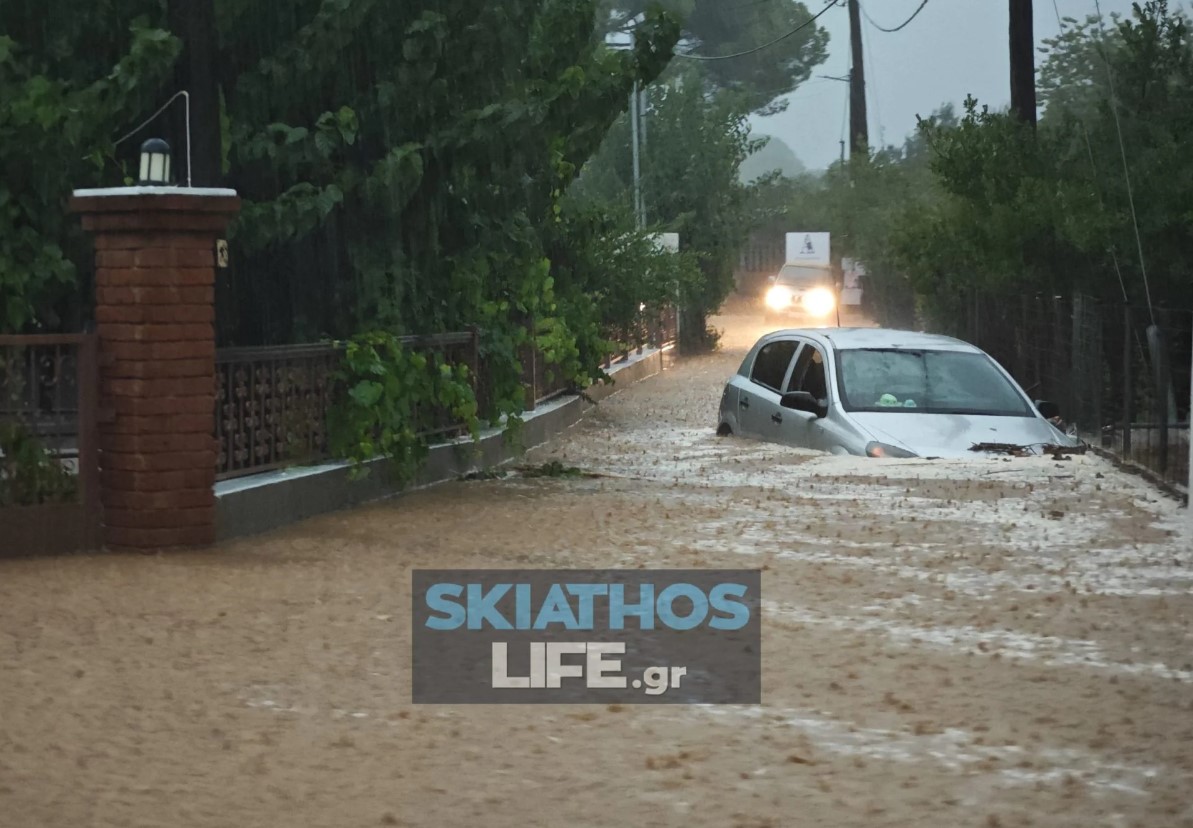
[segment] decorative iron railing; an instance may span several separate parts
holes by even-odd
[[[302,463],[318,462],[329,457],[327,417],[340,392],[335,378],[343,358],[343,344],[327,343],[306,345],[228,348],[217,351],[216,433],[219,449],[217,464],[217,479],[228,479]],[[479,336],[476,330],[427,336],[402,337],[403,346],[425,353],[433,364],[467,364],[481,411],[487,410],[490,381],[480,361]],[[527,348],[522,357],[526,409],[530,409],[570,390],[573,382],[555,365],[549,363],[537,349]],[[675,341],[677,312],[671,307],[654,314],[644,314],[635,329],[612,334],[624,350],[610,361],[619,360],[647,346],[662,347]],[[418,421],[431,424],[422,434],[444,439],[464,432],[465,426],[445,412],[419,412]]]
[[[266,471],[298,463],[316,462],[329,456],[327,418],[338,392],[336,374],[343,360],[344,345],[339,343],[301,345],[227,348],[217,351],[216,436],[218,442],[217,479],[225,479]],[[433,362],[462,363],[469,366],[474,380],[478,372],[478,348],[476,331],[401,338],[402,345],[426,353]],[[434,425],[426,434],[445,436],[463,429],[446,412],[430,417]]]
[[[97,455],[97,422],[98,416],[96,342],[94,333],[47,335],[0,335],[0,527],[0,552],[20,554],[34,549],[54,552],[90,549],[97,543],[101,516]]]
[[[676,344],[678,336],[678,310],[671,305],[654,311],[644,310],[632,324],[624,328],[609,328],[604,331],[605,338],[617,344],[617,349],[604,360],[603,366],[606,370],[635,354],[642,354],[646,348],[664,348]],[[525,389],[525,407],[529,411],[554,398],[565,394],[573,388],[573,383],[556,364],[547,359],[540,350],[527,348],[522,353],[522,382]]]
[[[656,310],[644,310],[630,327],[613,329],[606,333],[607,337],[621,346],[620,350],[610,355],[605,362],[605,368],[609,368],[614,364],[627,358],[633,353],[641,354],[646,347],[663,348],[677,344],[679,323],[678,310],[675,306],[665,306]]]
[[[342,359],[343,347],[334,344],[231,348],[218,350],[216,364],[216,437],[218,442],[217,477],[221,479],[269,470],[300,461],[316,461],[327,456],[327,414],[333,401],[335,376]]]

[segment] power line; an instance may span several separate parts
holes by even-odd
[[[864,7],[861,7],[863,14],[871,25],[882,32],[891,33],[897,32],[909,25],[919,14],[927,4],[928,0],[922,0],[920,5],[910,17],[897,27],[891,28],[887,28],[879,25],[869,16]]]
[[[1116,128],[1121,157],[1126,188],[1145,293],[1152,324],[1157,324],[1150,291],[1150,287],[1135,206],[1127,156],[1119,115],[1112,68],[1106,46],[1104,23],[1099,0],[1094,0],[1095,8],[1098,16],[1100,51],[1107,71],[1111,108]]]
[[[1081,130],[1084,141],[1093,182],[1098,194],[1099,207],[1105,211],[1105,201],[1100,188],[1097,184],[1099,173],[1094,157],[1088,130],[1081,115],[1077,115],[1076,120]],[[1107,251],[1110,256],[1118,281],[1123,298],[1124,304],[1129,304],[1129,296],[1115,247],[1108,244]],[[1065,26],[1058,7],[1057,0],[1051,0],[1060,33],[1064,34]]]
[[[1064,24],[1062,18],[1060,14],[1058,5],[1056,0],[1052,0],[1052,4],[1057,21],[1059,30],[1063,35],[1064,29]]]
[[[756,53],[787,39],[811,25],[820,17],[836,5],[837,0],[829,0],[828,4],[821,10],[815,14],[811,18],[787,33],[763,45],[747,50],[729,55],[715,56],[703,56],[686,53],[675,53],[673,57],[702,61],[712,61],[732,59]]]

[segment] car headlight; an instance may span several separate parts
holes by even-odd
[[[866,445],[866,456],[878,458],[911,458],[918,457],[918,455],[907,450],[887,444],[874,441]]]
[[[791,301],[792,293],[788,288],[777,285],[771,287],[767,293],[765,299],[767,306],[776,310],[788,307]]]
[[[833,292],[825,288],[815,288],[807,293],[804,299],[804,305],[808,312],[815,316],[826,316],[832,312],[837,304]]]

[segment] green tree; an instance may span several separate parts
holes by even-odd
[[[777,172],[782,177],[793,178],[800,175],[806,171],[804,166],[786,143],[777,137],[752,133],[751,138],[764,142],[760,148],[743,162],[739,171],[740,180],[748,183]]]
[[[947,111],[925,121],[899,153],[889,149],[832,169],[820,182],[798,182],[791,214],[813,214],[842,239],[836,249],[861,258],[868,268],[867,295],[881,321],[907,322],[915,311],[941,323],[960,318],[966,296],[976,291],[1011,298],[1027,293],[1079,291],[1102,299],[1193,305],[1193,218],[1186,195],[1193,183],[1193,163],[1182,140],[1193,128],[1193,46],[1185,16],[1159,0],[1135,6],[1132,16],[1101,28],[1095,21],[1071,22],[1061,36],[1049,42],[1039,84],[1047,109],[1036,134],[1005,113],[991,111],[970,98],[960,121]]]
[[[17,331],[79,323],[81,297],[76,263],[85,249],[73,219],[65,213],[65,200],[73,188],[125,177],[114,142],[156,99],[180,46],[162,27],[161,8],[151,2],[114,3],[105,1],[86,9],[62,0],[39,2],[6,1],[0,31],[0,231],[0,331]]]
[[[1146,263],[1152,300],[1188,304],[1193,298],[1190,270],[1193,244],[1186,193],[1193,180],[1193,162],[1181,146],[1193,123],[1193,48],[1186,19],[1160,0],[1136,6],[1131,19],[1121,20],[1103,36],[1093,24],[1077,27],[1053,47],[1041,73],[1052,80],[1047,113],[1036,138],[1024,134],[1002,116],[972,105],[957,129],[928,128],[924,134],[931,146],[934,172],[949,201],[935,208],[933,241],[949,238],[954,249],[933,254],[920,242],[919,266],[930,271],[925,257],[950,264],[957,280],[956,246],[968,252],[966,281],[992,289],[1080,290],[1100,297],[1147,301],[1142,266]],[[905,236],[907,253],[927,234],[911,223]]]
[[[383,327],[395,333],[426,332],[480,324],[506,378],[516,381],[515,344],[524,337],[523,320],[535,318],[539,333],[565,349],[570,327],[562,316],[545,248],[555,244],[561,196],[618,115],[634,82],[648,83],[666,67],[680,32],[672,16],[650,10],[640,24],[633,53],[609,51],[596,24],[596,0],[535,0],[386,3],[375,0],[298,0],[283,6],[246,0],[217,0],[219,86],[226,181],[244,196],[244,209],[234,228],[234,268],[217,286],[219,337],[226,344],[305,341]],[[56,293],[76,291],[75,265],[88,257],[61,206],[72,187],[125,183],[123,161],[135,154],[135,140],[113,154],[113,139],[169,97],[179,42],[165,31],[165,6],[150,2],[73,8],[51,2],[7,4],[0,46],[0,154],[6,174],[0,186],[0,288],[7,327],[57,323],[44,309]],[[47,26],[50,12],[67,23]]]
[[[806,4],[795,0],[744,0],[737,2],[722,0],[662,0],[661,6],[683,21],[682,39],[678,51],[706,57],[720,57],[748,52],[776,40],[777,36],[807,24],[813,16]],[[732,91],[741,96],[741,107],[748,111],[780,112],[787,107],[782,98],[810,77],[812,69],[823,62],[827,55],[828,33],[813,23],[765,49],[731,59],[701,62],[700,82],[710,91]],[[603,19],[607,28],[625,31],[631,28],[636,18],[658,4],[660,0],[604,0]],[[680,58],[676,67],[693,62]]]
[[[642,184],[648,219],[654,229],[680,234],[681,250],[691,253],[701,276],[687,280],[681,298],[683,313],[682,333],[686,349],[701,349],[712,345],[704,318],[718,308],[733,286],[733,270],[752,221],[750,187],[740,181],[740,165],[763,142],[751,140],[741,99],[731,94],[708,95],[697,67],[685,67],[648,88],[648,138],[642,154]],[[629,203],[632,184],[630,129],[624,117],[612,127],[601,150],[585,169],[574,194],[580,200],[609,206]]]

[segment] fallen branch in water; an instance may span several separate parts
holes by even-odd
[[[977,443],[970,446],[970,451],[977,452],[1003,454],[1014,456],[1029,456],[1034,453],[1030,451],[1028,446],[1006,443]]]
[[[1077,454],[1084,455],[1089,449],[1089,445],[1083,442],[1076,446],[1064,446],[1048,443],[1029,444],[991,443],[975,443],[970,447],[970,451],[985,453],[1003,454],[1018,457],[1038,456],[1046,454],[1052,455],[1053,459],[1063,459],[1070,455]]]

